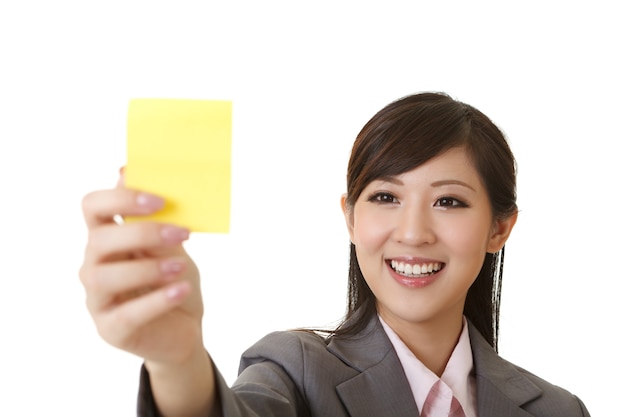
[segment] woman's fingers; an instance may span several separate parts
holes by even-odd
[[[162,224],[151,222],[136,222],[122,225],[112,224],[104,225],[90,230],[85,257],[86,263],[97,263],[120,259],[126,259],[128,254],[149,251],[153,249],[170,248],[177,246],[189,238],[190,233],[188,229],[168,224]]]
[[[176,280],[187,268],[188,258],[180,256],[161,259],[145,258],[105,263],[86,269],[81,270],[80,277],[88,294],[87,304],[90,311],[96,312],[121,302],[133,296],[168,284]]]
[[[149,325],[157,319],[161,320],[165,314],[173,310],[183,302],[191,292],[192,288],[191,284],[184,279],[164,286],[132,299],[109,309],[100,312],[97,316],[96,322],[100,335],[111,344],[126,350],[133,351],[135,347],[128,343],[142,343],[141,332],[150,330]]]
[[[119,176],[118,181],[116,187],[119,188],[123,188],[125,185],[125,166],[124,166],[119,169]]]
[[[164,205],[164,200],[157,196],[143,192],[121,188],[109,190],[102,190],[93,192],[86,195],[82,201],[83,214],[89,229],[102,224],[113,223],[114,216],[118,215],[127,216],[132,215],[139,216],[153,213],[161,209]]]

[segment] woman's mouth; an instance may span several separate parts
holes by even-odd
[[[391,277],[397,282],[403,286],[413,289],[427,287],[436,281],[440,276],[440,272],[445,268],[446,264],[441,262],[433,261],[425,259],[421,260],[417,259],[407,260],[392,259],[387,261],[390,271]]]
[[[444,265],[439,262],[417,263],[409,263],[396,260],[391,260],[389,263],[392,269],[397,273],[408,278],[419,278],[426,277],[432,275],[441,270]]]

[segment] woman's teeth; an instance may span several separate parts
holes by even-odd
[[[422,276],[420,275],[430,274],[434,273],[438,271],[442,268],[442,264],[437,262],[433,263],[421,264],[410,264],[403,262],[395,260],[391,260],[391,267],[398,273],[409,277]]]

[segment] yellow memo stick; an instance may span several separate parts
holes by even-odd
[[[232,110],[232,101],[165,99],[132,99],[129,105],[127,132],[127,165],[124,172],[126,187],[141,190],[161,196],[166,200],[165,207],[154,215],[127,219],[133,221],[145,219],[174,224],[199,232],[228,233],[230,218]]]

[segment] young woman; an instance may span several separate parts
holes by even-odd
[[[503,360],[497,354],[498,320],[504,246],[517,218],[514,158],[502,133],[487,117],[474,108],[442,94],[424,93],[405,97],[386,106],[367,123],[357,137],[348,166],[347,191],[341,200],[351,241],[348,310],[343,323],[324,337],[315,332],[299,331],[271,333],[243,354],[239,377],[233,386],[228,388],[203,347],[201,324],[203,310],[197,269],[181,246],[189,231],[170,225],[142,222],[119,225],[113,221],[114,214],[137,215],[152,213],[164,205],[159,197],[123,188],[94,192],[84,197],[83,208],[89,231],[88,245],[80,275],[87,292],[88,307],[104,340],[145,359],[140,388],[139,415],[146,416],[478,416],[589,416],[585,406],[575,396]]]

